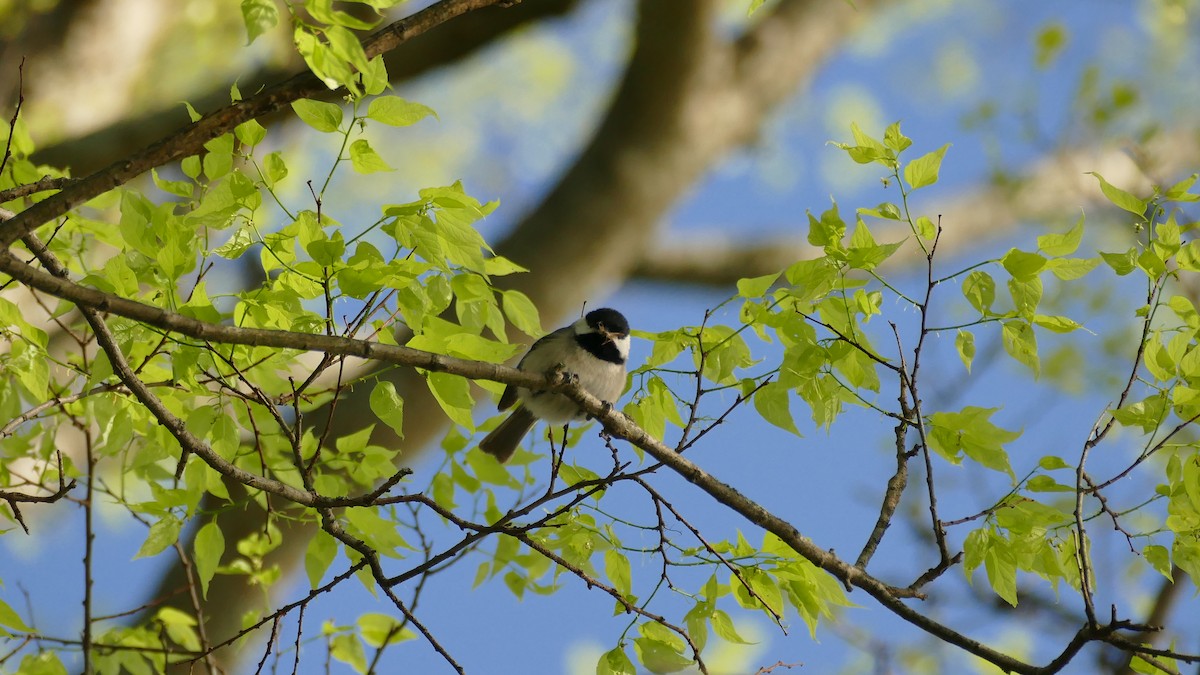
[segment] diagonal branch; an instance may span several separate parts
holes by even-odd
[[[580,4],[579,0],[536,0],[509,6],[494,6],[470,13],[433,31],[422,34],[385,53],[384,62],[389,78],[393,85],[415,79],[439,68],[450,66],[498,42],[520,28],[569,13]],[[71,168],[77,175],[86,175],[103,168],[104,163],[142,147],[153,140],[167,136],[179,127],[183,119],[183,109],[174,101],[169,101],[169,107],[134,112],[132,116],[77,138],[67,139],[37,148],[32,157],[34,163]],[[238,82],[242,91],[253,92],[287,78],[295,72],[295,65],[268,66],[239,77]],[[197,110],[214,110],[229,103],[228,83],[211,82],[213,89],[189,95],[188,99]],[[313,94],[316,98],[334,100],[337,93],[326,90]]]
[[[0,246],[6,249],[23,236],[43,224],[63,215],[73,208],[130,180],[151,169],[199,152],[204,143],[234,129],[237,125],[281,109],[293,101],[323,92],[328,88],[311,72],[305,71],[242,101],[234,103],[206,115],[196,122],[85,178],[67,185],[61,192],[31,206],[0,228]],[[362,43],[368,59],[379,55],[436,26],[464,13],[499,2],[499,0],[443,0],[381,30]]]

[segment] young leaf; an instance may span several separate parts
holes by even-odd
[[[902,152],[911,146],[912,142],[910,138],[904,135],[900,130],[900,122],[894,122],[885,129],[884,137],[883,141],[884,145],[898,153]]]
[[[305,570],[312,588],[316,588],[320,585],[325,573],[337,555],[338,543],[336,539],[324,532],[318,531],[309,542],[305,552],[304,562]]]
[[[1087,172],[1098,179],[1103,194],[1113,204],[1143,219],[1147,208],[1147,202],[1123,190],[1112,185],[1097,172]]]
[[[134,558],[153,557],[172,545],[177,541],[183,523],[174,514],[168,514],[150,526],[147,537]]]
[[[973,360],[976,352],[974,335],[966,330],[958,329],[956,337],[955,344],[958,354],[968,373],[970,373]]]
[[[621,647],[616,647],[600,656],[596,668],[596,675],[637,675],[637,671],[634,665],[630,660]]]
[[[350,156],[353,167],[358,173],[367,174],[394,170],[370,145],[366,139],[360,139],[353,142],[349,149]]]
[[[1016,279],[1024,281],[1036,277],[1045,267],[1048,260],[1039,254],[1027,252],[1013,248],[1000,260],[1007,271]]]
[[[988,273],[977,270],[970,273],[963,281],[962,290],[964,296],[976,310],[985,315],[989,313],[995,298],[995,283],[993,279]]]
[[[1121,253],[1112,253],[1100,252],[1101,258],[1120,276],[1126,275],[1133,271],[1136,267],[1135,261],[1137,257],[1136,248],[1132,247],[1125,252]]]
[[[4,626],[22,632],[29,632],[33,630],[24,623],[17,612],[9,605],[0,598],[0,626]]]
[[[193,544],[193,558],[196,569],[197,576],[201,584],[202,596],[206,597],[209,584],[215,573],[225,549],[224,535],[216,522],[208,522],[197,531]]]
[[[350,665],[358,673],[366,673],[368,666],[363,645],[357,634],[344,633],[335,636],[330,640],[329,653],[334,659]]]
[[[786,387],[777,382],[769,382],[756,392],[753,397],[755,408],[764,419],[772,424],[792,433],[801,436],[790,411],[790,390]]]
[[[984,556],[984,566],[990,583],[994,591],[1003,599],[1015,608],[1018,602],[1016,588],[1016,558],[1011,546],[1004,539],[999,539],[990,546]]]
[[[1040,373],[1040,360],[1038,356],[1036,338],[1031,326],[1023,321],[1015,320],[1003,323],[1002,332],[1002,340],[1005,350],[1012,358],[1025,365],[1031,370],[1036,378]]]
[[[693,665],[693,660],[684,656],[667,643],[652,638],[639,637],[634,640],[635,650],[641,663],[652,673],[671,673],[680,671]]]
[[[537,309],[529,298],[522,292],[514,289],[504,290],[502,297],[504,314],[513,325],[524,334],[531,337],[540,337],[543,333]]]
[[[367,118],[386,124],[399,127],[412,125],[428,116],[437,117],[436,113],[430,108],[419,103],[411,102],[397,96],[381,96],[372,100],[368,107]]]
[[[950,461],[958,464],[960,452],[986,467],[1013,475],[1004,445],[1018,438],[1022,432],[1007,431],[991,422],[990,417],[999,409],[968,406],[957,412],[937,412],[929,415],[929,433],[930,447]]]
[[[904,167],[904,179],[911,189],[916,189],[936,183],[938,179],[939,171],[942,160],[949,146],[947,143],[937,150],[929,153],[911,161]]]
[[[780,276],[780,273],[776,273],[757,277],[739,279],[737,283],[738,294],[742,297],[750,299],[759,298],[767,292]]]
[[[1084,228],[1084,216],[1081,215],[1074,226],[1064,234],[1053,233],[1039,236],[1037,240],[1039,249],[1048,256],[1057,257],[1069,255],[1076,251],[1082,239]]]
[[[626,556],[614,549],[605,550],[605,573],[613,587],[623,596],[630,597],[632,587],[630,562]]]
[[[394,430],[399,437],[403,439],[403,409],[404,401],[398,394],[393,383],[389,381],[380,381],[375,386],[370,394],[369,403],[371,409],[378,419]]]
[[[292,102],[291,106],[301,120],[318,131],[329,133],[337,130],[341,123],[343,115],[342,108],[336,104],[308,99],[300,99]]]
[[[1032,322],[1036,325],[1058,333],[1069,333],[1082,327],[1081,325],[1068,317],[1051,315],[1035,315]]]
[[[379,613],[368,613],[360,616],[356,622],[362,634],[362,638],[369,646],[378,649],[391,644],[395,644],[416,638],[415,633],[411,629],[402,628],[401,622],[391,615]]]
[[[248,44],[253,43],[257,37],[278,24],[278,11],[274,0],[241,0],[241,10],[248,37]]]
[[[747,645],[756,643],[746,640],[737,632],[733,622],[727,613],[719,609],[715,609],[711,616],[711,621],[714,633],[726,641],[731,643]]]

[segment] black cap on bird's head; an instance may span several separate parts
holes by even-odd
[[[609,308],[600,308],[587,313],[585,319],[589,327],[598,332],[616,337],[624,337],[629,335],[630,329],[626,319],[619,311]]]

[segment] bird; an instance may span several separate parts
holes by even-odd
[[[519,370],[548,374],[559,369],[576,377],[582,388],[606,403],[615,402],[625,390],[626,366],[630,344],[630,330],[626,318],[615,309],[601,308],[589,312],[573,323],[547,334],[535,342],[516,365]],[[583,416],[577,404],[562,394],[508,385],[497,404],[501,412],[517,404],[513,412],[483,439],[478,447],[502,463],[510,458],[518,445],[538,419],[554,423],[565,423]]]

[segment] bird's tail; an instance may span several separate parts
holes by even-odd
[[[480,442],[479,447],[483,452],[493,455],[499,462],[504,463],[512,456],[520,442],[532,427],[537,419],[523,406],[518,406],[503,422],[493,430]]]

